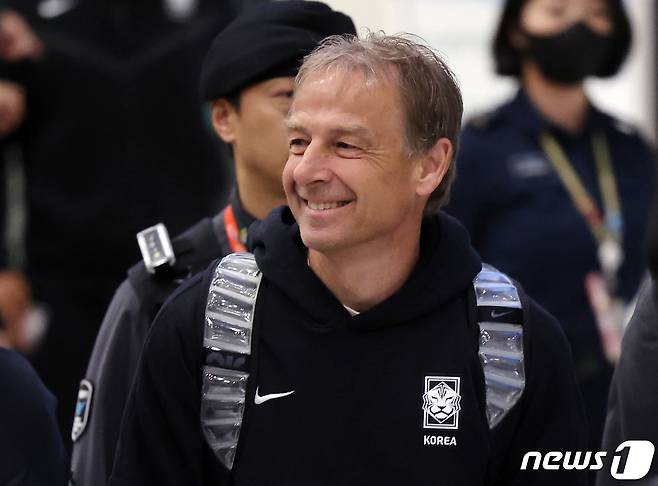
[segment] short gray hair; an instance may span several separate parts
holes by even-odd
[[[381,32],[368,33],[364,40],[351,35],[329,36],[310,54],[306,56],[295,80],[295,85],[298,89],[310,75],[333,68],[348,72],[361,72],[367,80],[372,78],[380,80],[390,75],[390,69],[394,68],[398,76],[397,83],[406,123],[406,142],[410,158],[424,153],[433,147],[440,138],[448,138],[453,144],[453,159],[458,148],[463,106],[462,97],[455,76],[439,55],[416,37],[408,34],[388,36]],[[435,212],[448,201],[450,187],[454,178],[454,160],[451,161],[444,179],[430,197],[425,212]]]

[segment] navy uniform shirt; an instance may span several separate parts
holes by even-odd
[[[223,220],[224,210],[213,219],[205,218],[176,238],[172,242],[177,259],[176,268],[181,268],[185,274],[168,277],[155,276],[147,272],[142,261],[129,270],[129,277],[118,288],[103,321],[85,376],[93,389],[89,415],[83,430],[74,442],[71,462],[73,485],[86,486],[105,484],[111,471],[121,418],[144,341],[151,323],[164,302],[179,284],[181,280],[206,268],[210,262],[231,252]],[[238,194],[234,190],[230,200],[240,234],[246,242],[248,226],[255,220],[241,205]]]
[[[557,318],[564,328],[573,350],[577,371],[595,435],[599,435],[602,425],[610,371],[604,357],[594,318],[585,293],[584,280],[587,273],[598,269],[597,246],[585,220],[575,208],[565,188],[538,144],[539,135],[546,129],[555,136],[586,187],[602,209],[601,197],[591,142],[592,132],[602,131],[609,143],[614,173],[619,190],[624,221],[624,262],[619,275],[619,292],[628,301],[634,296],[644,271],[642,244],[652,189],[654,162],[653,154],[632,129],[592,107],[582,133],[574,137],[541,117],[522,89],[513,100],[491,113],[470,122],[463,131],[461,148],[457,161],[457,177],[448,211],[462,221],[470,232],[473,244],[484,259],[523,284],[528,293]]]

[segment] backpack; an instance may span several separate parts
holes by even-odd
[[[219,461],[230,470],[233,466],[244,414],[252,341],[252,333],[257,296],[262,276],[252,253],[234,253],[223,258],[218,265],[210,285],[205,314],[203,347],[205,355],[203,373],[200,422],[205,439]],[[523,342],[523,312],[518,290],[511,278],[485,263],[473,282],[476,300],[479,331],[479,347],[478,352],[484,373],[486,389],[486,411],[490,429],[496,427],[520,399],[525,387],[525,376]]]

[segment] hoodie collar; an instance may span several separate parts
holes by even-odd
[[[405,284],[393,295],[370,309],[352,317],[338,300],[307,265],[307,250],[300,237],[299,229],[288,207],[281,207],[274,210],[262,223],[258,223],[251,228],[256,260],[265,277],[276,286],[311,317],[315,326],[328,327],[346,325],[363,329],[373,329],[400,324],[430,312],[460,294],[468,287],[481,268],[481,261],[471,246],[467,232],[457,220],[443,213],[425,218],[422,223],[419,260]]]

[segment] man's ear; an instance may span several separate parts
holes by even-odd
[[[223,97],[212,102],[211,116],[213,129],[220,138],[226,143],[230,144],[235,141],[234,119],[237,115],[237,111],[233,105]]]
[[[418,195],[429,197],[432,193],[440,184],[448,170],[452,161],[453,153],[453,146],[451,141],[446,138],[440,138],[433,147],[428,150],[419,161],[417,184],[417,191]]]

